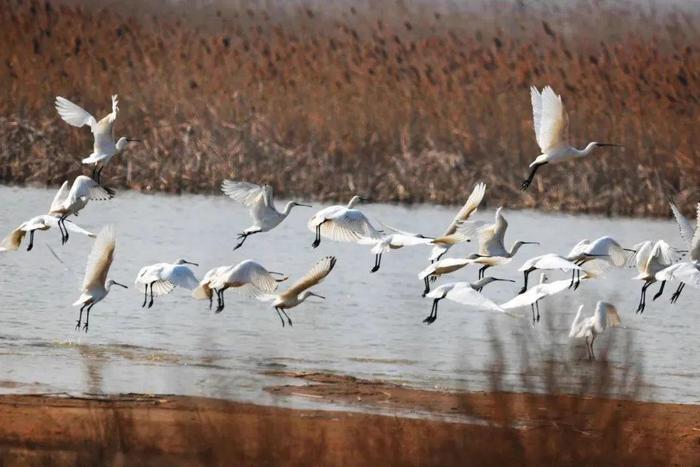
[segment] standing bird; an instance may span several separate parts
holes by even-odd
[[[0,252],[7,251],[14,251],[19,248],[23,239],[28,232],[29,234],[29,242],[27,247],[27,251],[31,251],[33,247],[34,235],[37,230],[43,231],[58,226],[59,219],[53,216],[47,215],[39,215],[23,223],[0,242]],[[69,231],[82,234],[92,238],[96,237],[95,233],[90,232],[67,220],[64,225]]]
[[[209,299],[209,306],[211,310],[214,292],[217,296],[217,304],[216,313],[220,313],[224,308],[224,291],[230,288],[234,288],[248,296],[255,297],[261,294],[274,292],[278,288],[278,283],[287,280],[287,277],[280,273],[269,271],[260,264],[252,260],[245,260],[233,266],[223,266],[214,268],[207,272],[196,288],[192,291],[192,297],[199,300]],[[273,275],[284,276],[280,279],[274,278]]]
[[[315,239],[311,246],[314,248],[318,247],[321,241],[322,236],[331,240],[345,242],[358,242],[362,239],[379,240],[383,234],[373,226],[362,212],[354,208],[356,204],[364,199],[357,195],[352,197],[347,206],[337,205],[330,206],[320,210],[310,219],[307,225],[310,231],[315,232]]]
[[[597,335],[602,334],[608,327],[616,327],[620,325],[621,321],[618,313],[615,307],[611,304],[606,302],[598,301],[593,315],[586,318],[582,317],[583,305],[580,306],[570,328],[569,339],[576,339],[585,338],[587,351],[589,360],[596,359],[592,347]]]
[[[272,186],[266,184],[261,186],[252,183],[226,180],[224,180],[221,187],[222,191],[233,200],[242,204],[250,208],[250,214],[253,220],[253,225],[244,230],[238,237],[239,243],[233,248],[236,250],[242,246],[248,236],[259,233],[266,232],[273,229],[283,221],[289,214],[294,206],[300,206],[311,207],[310,205],[300,203],[293,201],[288,202],[282,212],[277,211],[274,203]]]
[[[494,224],[488,224],[482,221],[469,221],[462,223],[459,229],[463,234],[469,237],[476,235],[479,243],[479,249],[477,255],[472,255],[474,263],[483,264],[479,271],[479,278],[483,278],[486,270],[490,267],[509,263],[518,251],[521,246],[529,244],[539,244],[539,242],[523,241],[518,241],[513,244],[510,250],[506,249],[504,242],[505,235],[508,224],[502,212],[502,206],[496,210]]]
[[[521,292],[512,299],[500,305],[502,309],[506,310],[530,305],[531,307],[533,324],[540,321],[539,301],[546,297],[557,294],[569,288],[569,280],[559,280],[548,284],[548,276],[542,272],[540,279],[540,283],[524,292]]]
[[[71,214],[75,215],[87,205],[89,200],[108,200],[114,197],[114,192],[110,189],[102,186],[89,177],[81,175],[76,178],[68,190],[68,182],[65,181],[55,196],[48,213],[50,216],[59,217],[58,226],[61,232],[63,245],[69,240],[68,230],[65,224],[66,218]]]
[[[477,210],[484,196],[486,187],[485,183],[478,183],[474,188],[472,192],[463,206],[454,218],[442,236],[434,240],[434,246],[431,253],[430,261],[434,262],[442,258],[449,249],[455,244],[464,242],[470,239],[459,233],[458,228],[460,224],[468,220]]]
[[[433,302],[430,314],[422,321],[427,324],[432,324],[437,318],[438,302],[445,298],[458,303],[480,309],[491,311],[503,312],[504,310],[491,300],[480,293],[483,287],[491,282],[500,281],[515,282],[508,279],[502,279],[491,277],[486,277],[474,283],[464,282],[454,282],[442,285],[425,296],[433,299]]]
[[[256,298],[262,301],[272,302],[272,305],[277,313],[284,328],[285,324],[282,314],[286,317],[289,325],[292,326],[292,321],[285,311],[298,305],[305,301],[308,297],[313,296],[323,299],[326,297],[316,294],[308,289],[319,283],[329,274],[336,264],[336,258],[332,256],[322,258],[317,264],[315,264],[308,273],[282,293],[274,294],[260,294]]]
[[[523,273],[524,277],[523,286],[519,293],[522,294],[527,290],[528,278],[529,274],[536,270],[549,270],[576,271],[581,269],[579,266],[563,257],[555,254],[547,254],[532,258],[526,261],[518,270]]]
[[[591,142],[582,150],[572,147],[569,142],[569,120],[560,96],[555,93],[550,86],[546,86],[540,94],[536,86],[531,86],[531,97],[533,112],[533,119],[536,141],[542,152],[530,165],[531,171],[528,177],[521,185],[521,190],[526,190],[530,185],[537,171],[540,167],[549,163],[579,158],[587,156],[597,147],[620,147],[620,145],[607,143]]]
[[[636,313],[643,313],[646,305],[646,292],[649,286],[657,281],[656,274],[670,266],[675,262],[676,253],[672,247],[662,239],[656,242],[646,241],[635,246],[636,252],[634,256],[639,274],[633,279],[644,281],[641,291],[640,301]],[[658,299],[663,293],[666,281],[662,280],[661,285],[658,292],[654,295],[653,300]]]
[[[679,227],[681,238],[685,242],[689,249],[689,261],[685,261],[671,266],[656,274],[656,279],[661,281],[676,280],[681,280],[677,289],[671,297],[671,303],[676,303],[687,283],[694,287],[700,287],[700,202],[696,207],[696,225],[694,229],[689,220],[684,216],[673,202],[669,202],[671,209]]]
[[[75,127],[89,126],[94,136],[93,152],[86,158],[82,159],[83,164],[94,165],[92,177],[100,184],[101,172],[114,155],[119,153],[131,142],[140,142],[139,140],[122,137],[115,142],[113,127],[119,111],[117,95],[112,95],[112,112],[99,121],[84,109],[63,97],[57,96],[55,102],[56,110],[64,121]]]
[[[89,319],[89,315],[93,306],[104,299],[110,291],[112,286],[116,285],[124,288],[128,287],[111,279],[107,280],[107,275],[114,258],[114,253],[116,241],[116,236],[113,226],[110,225],[105,227],[99,232],[88,258],[85,275],[79,299],[72,306],[81,306],[79,317],[75,330],[80,329],[83,310],[86,310],[87,314],[83,329],[86,333],[88,331]]]
[[[168,294],[174,290],[177,286],[191,290],[197,287],[199,282],[192,271],[185,264],[196,266],[199,264],[182,259],[179,259],[172,263],[158,263],[141,268],[135,281],[135,285],[138,291],[143,290],[144,296],[142,307],[146,307],[148,301],[148,307],[151,308],[154,302],[154,296],[160,296]],[[149,289],[150,287],[150,302],[149,300]]]

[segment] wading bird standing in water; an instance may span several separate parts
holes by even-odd
[[[439,301],[443,299],[447,299],[455,302],[482,310],[503,312],[504,310],[491,300],[484,296],[480,292],[484,286],[492,282],[499,281],[514,282],[513,280],[490,277],[485,277],[473,283],[465,282],[455,282],[442,285],[425,296],[433,299],[432,307],[429,316],[422,321],[427,324],[431,324],[436,321]]]
[[[679,226],[681,236],[684,242],[688,245],[689,251],[689,261],[686,261],[672,265],[656,274],[656,280],[660,281],[679,280],[680,284],[671,297],[671,303],[676,303],[687,283],[696,288],[700,288],[700,202],[696,207],[697,217],[695,229],[693,228],[689,220],[685,218],[675,204],[671,202],[670,207]]]
[[[262,294],[255,296],[258,300],[271,302],[279,317],[284,328],[285,324],[282,314],[287,318],[287,323],[292,327],[292,321],[285,311],[298,305],[305,301],[308,297],[313,296],[324,299],[324,297],[306,289],[308,289],[319,283],[329,274],[336,264],[336,257],[325,257],[312,267],[308,273],[282,293],[276,294]]]
[[[89,177],[81,175],[76,178],[68,190],[68,182],[65,181],[54,198],[49,211],[50,216],[59,217],[58,226],[61,232],[63,245],[69,240],[68,230],[65,224],[66,218],[71,214],[76,215],[92,200],[108,200],[114,197],[114,192],[110,189],[102,186]]]
[[[176,287],[182,287],[191,290],[198,286],[198,281],[193,272],[186,266],[187,264],[197,266],[199,264],[183,259],[179,259],[172,263],[158,263],[143,267],[139,272],[135,281],[135,285],[139,291],[143,291],[144,295],[144,299],[142,307],[146,307],[147,303],[149,308],[153,307],[154,300],[154,296],[161,296],[170,293]],[[148,301],[149,293],[150,287],[150,301]]]
[[[608,327],[616,327],[620,325],[621,321],[618,312],[614,306],[606,302],[598,301],[593,315],[586,318],[582,317],[583,305],[580,306],[570,328],[569,339],[576,339],[585,338],[587,351],[589,360],[595,359],[595,355],[593,349],[593,344],[598,334],[602,334]]]
[[[105,227],[99,232],[88,258],[85,275],[79,299],[72,306],[81,306],[79,317],[75,330],[80,329],[83,310],[86,310],[87,314],[84,324],[83,329],[87,333],[89,322],[89,315],[93,306],[104,299],[110,291],[112,286],[115,285],[125,288],[129,287],[110,279],[106,278],[114,258],[114,254],[116,239],[114,228],[110,225]]]
[[[484,196],[486,187],[485,183],[478,183],[475,187],[465,203],[441,237],[434,239],[433,243],[435,244],[431,252],[430,261],[434,262],[442,258],[449,249],[455,244],[465,242],[470,239],[461,234],[458,230],[459,225],[469,219],[477,210]]]
[[[584,157],[590,155],[596,147],[620,147],[620,145],[607,143],[591,142],[582,150],[576,149],[570,145],[568,132],[569,120],[560,96],[556,95],[550,86],[546,86],[541,93],[532,85],[531,90],[531,97],[533,112],[533,119],[536,141],[542,152],[530,165],[531,171],[528,177],[521,185],[521,190],[526,190],[530,185],[538,169],[546,164],[556,162]]]
[[[217,304],[216,313],[220,313],[225,308],[224,297],[224,291],[230,288],[234,288],[243,294],[252,297],[273,292],[278,288],[278,283],[288,279],[282,273],[270,272],[260,264],[252,260],[245,260],[234,266],[223,266],[214,268],[207,272],[196,288],[192,291],[192,297],[199,300],[208,299],[210,310],[212,306],[214,292],[217,296]],[[278,279],[272,275],[283,276]]]
[[[23,239],[28,232],[29,234],[29,239],[27,251],[31,251],[33,247],[34,235],[37,230],[43,231],[54,227],[58,227],[59,219],[53,216],[47,215],[39,215],[23,223],[0,242],[0,252],[7,251],[14,251],[19,248]],[[69,231],[85,235],[92,238],[96,238],[96,235],[65,219],[64,225]]]
[[[315,232],[315,239],[311,246],[314,248],[318,247],[321,241],[322,236],[331,240],[345,242],[355,242],[371,240],[380,240],[382,236],[381,232],[373,226],[362,212],[354,208],[356,204],[365,199],[357,195],[352,197],[347,206],[339,205],[330,206],[320,210],[310,219],[307,225],[310,231]]]
[[[115,142],[113,131],[113,127],[119,111],[117,95],[112,95],[112,112],[98,121],[89,113],[81,107],[62,97],[57,96],[55,102],[56,110],[64,121],[75,127],[89,126],[94,136],[93,152],[86,158],[82,160],[82,164],[94,165],[93,176],[99,184],[102,171],[114,155],[119,153],[131,142],[140,142],[139,140],[122,137]]]
[[[236,250],[242,246],[248,236],[259,233],[266,232],[273,229],[283,221],[289,214],[294,206],[300,206],[311,207],[310,205],[300,203],[293,201],[288,202],[282,212],[277,211],[274,202],[272,186],[266,184],[261,186],[252,183],[236,181],[224,180],[221,187],[222,191],[233,200],[242,204],[250,208],[250,214],[253,220],[253,225],[244,230],[238,237],[239,243],[233,248]]]

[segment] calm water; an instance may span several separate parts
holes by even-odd
[[[696,325],[698,291],[687,287],[677,306],[667,304],[674,285],[660,301],[650,302],[643,316],[634,315],[640,284],[631,280],[634,270],[614,270],[607,279],[584,283],[577,293],[567,292],[543,305],[542,311],[553,323],[551,327],[465,309],[443,300],[438,321],[430,327],[422,323],[432,304],[419,296],[423,285],[416,277],[427,261],[429,247],[406,248],[385,255],[381,271],[369,274],[374,259],[367,247],[323,241],[317,250],[312,249],[313,234],[304,225],[314,209],[296,208],[289,219],[273,232],[250,238],[242,249],[232,252],[236,233],[249,225],[248,212],[223,196],[159,196],[123,192],[110,202],[89,204],[76,220],[82,226],[97,232],[104,223],[115,223],[118,235],[116,257],[109,276],[130,285],[141,266],[182,257],[201,264],[195,271],[199,277],[210,268],[253,258],[273,270],[286,272],[294,281],[322,256],[332,254],[339,258],[335,271],[315,290],[328,298],[325,302],[306,303],[291,312],[295,327],[282,328],[270,305],[246,299],[229,290],[225,312],[214,316],[206,302],[193,301],[186,290],[179,289],[160,299],[150,311],[141,308],[142,294],[117,288],[92,310],[89,334],[73,331],[78,309],[70,306],[79,297],[79,285],[92,240],[75,234],[66,246],[61,246],[59,231],[37,232],[33,252],[18,251],[0,255],[0,391],[12,392],[118,393],[123,392],[185,394],[300,406],[314,402],[278,399],[262,390],[265,386],[289,382],[263,373],[278,369],[327,371],[395,381],[417,386],[476,390],[488,388],[494,341],[489,325],[496,329],[505,354],[504,388],[524,390],[519,342],[528,341],[533,389],[541,388],[537,376],[543,362],[554,362],[574,379],[588,376],[600,363],[588,364],[583,346],[571,346],[567,338],[568,326],[580,302],[590,307],[600,298],[617,304],[625,325],[595,342],[598,356],[620,374],[634,362],[643,362],[645,384],[641,397],[664,401],[700,403],[700,360],[694,354],[700,346],[700,332]],[[542,246],[524,247],[511,265],[491,270],[493,275],[518,279],[518,284],[497,284],[484,292],[499,303],[513,296],[521,285],[517,268],[528,257],[549,252],[566,253],[577,240],[611,234],[627,246],[646,239],[664,238],[680,246],[677,229],[671,221],[616,219],[505,211],[510,224],[506,243],[519,239],[542,241]],[[372,217],[403,229],[438,234],[454,215],[455,207],[368,205],[362,208]],[[54,194],[48,190],[0,187],[2,235],[30,217],[45,212]],[[464,269],[446,280],[474,280],[477,269]],[[634,353],[630,358],[624,350],[623,340],[633,339]],[[451,251],[451,255],[467,254],[473,246],[464,245]],[[57,263],[46,246],[48,242],[66,264]],[[478,217],[490,220],[494,212],[485,209]]]

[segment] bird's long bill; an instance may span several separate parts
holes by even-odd
[[[198,266],[200,265],[198,263],[187,261],[185,259],[184,263],[189,264],[195,266],[199,267]]]
[[[134,142],[141,143],[142,143],[142,140],[136,139],[128,139],[128,137],[126,141],[130,143]]]
[[[540,245],[540,242],[534,241],[524,241],[521,243],[525,244],[529,244]]]
[[[597,146],[600,147],[624,147],[623,145],[611,143],[597,143]]]
[[[296,203],[297,206],[310,207],[310,208],[314,206],[311,205],[302,203]]]
[[[494,281],[502,281],[511,282],[515,282],[515,280],[507,279],[497,278],[493,278]]]
[[[313,292],[309,292],[310,297],[311,296],[314,296],[325,300],[327,298],[324,296],[322,296]]]
[[[126,285],[119,283],[115,281],[113,281],[113,284],[116,285],[120,286],[126,289],[128,289],[128,287]]]

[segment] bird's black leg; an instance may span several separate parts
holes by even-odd
[[[154,302],[153,285],[156,282],[154,281],[150,283],[150,300],[148,305],[148,309],[152,307]]]
[[[524,191],[529,187],[533,180],[538,169],[542,166],[547,164],[547,162],[543,163],[532,165],[532,169],[527,179],[521,184],[520,189]]]
[[[312,242],[312,247],[315,248],[319,246],[321,241],[321,228],[322,224],[326,221],[324,221],[320,223],[320,224],[316,226],[315,233],[315,239],[313,243]]]
[[[30,234],[29,243],[27,249],[27,251],[31,251],[33,247],[33,243],[34,239],[35,230],[31,230],[29,234]]]
[[[649,286],[651,283],[646,281],[642,288],[639,306],[638,305],[637,313],[643,313],[645,306],[646,291]]]
[[[146,284],[145,287],[144,296],[144,300],[142,306],[142,308],[146,306],[148,297],[148,292],[149,284]]]
[[[520,294],[524,293],[527,289],[528,282],[528,278],[529,274],[534,270],[531,268],[527,270],[526,270],[523,272],[524,278],[523,286],[519,292],[519,294]]]
[[[540,318],[539,301],[539,300],[535,302],[535,307],[537,312],[536,319],[536,320],[539,324]]]
[[[373,273],[379,270],[381,263],[382,253],[378,253],[380,254],[375,255],[375,262],[374,266],[371,270],[370,272]]]
[[[429,316],[424,319],[423,322],[427,324],[431,324],[436,321],[437,317],[438,304],[441,299],[442,298],[437,298],[433,300],[433,302],[432,307]]]
[[[87,303],[86,303],[81,306],[79,314],[79,318],[76,325],[75,330],[80,330],[82,318],[82,314],[84,309],[87,305]]]
[[[239,234],[238,238],[239,242],[233,249],[234,251],[241,247],[243,245],[249,234],[245,233],[241,233],[243,234]]]
[[[287,319],[287,321],[291,328],[292,324],[292,321],[283,308],[280,308],[280,310],[284,315]]]
[[[97,181],[97,164],[95,164],[93,168],[92,175],[93,180]]]
[[[485,275],[485,271],[490,267],[489,265],[485,265],[479,269],[479,272],[478,279],[482,279]]]
[[[662,281],[661,284],[660,288],[656,294],[654,295],[653,300],[654,301],[656,300],[663,294],[666,282],[667,281]]]
[[[574,286],[576,275],[576,270],[572,270],[572,276],[570,284],[569,283],[569,288],[572,288]]]
[[[65,221],[67,217],[67,215],[63,215],[59,221],[63,227],[63,231],[64,237],[62,243],[63,244],[67,243],[69,239],[69,233],[67,228],[65,225]]]
[[[534,303],[531,304],[532,322],[533,326],[535,325],[536,321],[535,312],[535,308]]]
[[[224,308],[225,307],[224,294],[224,290],[222,287],[217,293],[218,301],[218,305],[216,311],[216,313],[220,313]]]
[[[574,285],[573,290],[577,290],[580,285],[581,281],[580,274],[580,269],[579,269],[575,271],[576,279],[576,281]]]
[[[677,289],[674,293],[671,298],[671,303],[676,303],[682,292],[685,286],[685,283],[681,282]]]
[[[89,324],[89,317],[91,309],[94,305],[94,303],[92,303],[86,310],[86,319],[84,324],[83,327],[84,332],[87,333]]]
[[[425,297],[430,291],[430,281],[429,277],[431,276],[426,276],[424,279],[425,288],[422,294],[422,297]]]
[[[275,307],[275,311],[276,311],[281,321],[283,327],[285,327],[285,323],[280,312],[280,308],[279,307]]]
[[[209,308],[211,311],[213,304],[213,296],[215,291],[212,289],[210,289],[209,302]],[[217,293],[217,297],[218,299],[218,295]]]

